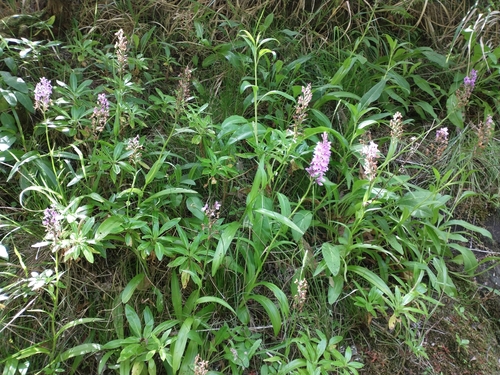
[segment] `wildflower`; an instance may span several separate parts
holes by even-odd
[[[195,359],[194,374],[195,375],[206,375],[208,372],[208,361],[203,361],[199,355],[198,353]]]
[[[448,129],[445,127],[442,128],[436,131],[435,143],[436,144],[431,147],[434,152],[436,159],[440,158],[447,147],[448,143],[448,135],[449,137]]]
[[[323,141],[319,142],[315,147],[314,154],[310,167],[306,168],[306,170],[312,178],[316,179],[317,184],[321,186],[325,180],[324,175],[328,170],[328,166],[331,154],[331,142],[328,141],[326,132],[324,132],[322,136]]]
[[[106,123],[109,117],[109,102],[106,97],[104,93],[98,95],[97,105],[94,109],[92,116],[91,115],[92,120],[92,124],[94,132],[100,132],[103,130]]]
[[[180,77],[177,94],[177,102],[178,106],[181,106],[190,100],[190,90],[191,76],[192,72],[188,65],[181,74],[180,72],[179,78]]]
[[[312,98],[311,83],[308,83],[306,87],[302,86],[302,92],[298,99],[298,101],[295,109],[295,113],[293,117],[294,118],[293,129],[292,133],[295,139],[298,135],[300,126],[306,118],[307,114],[306,112],[309,104]]]
[[[370,141],[369,144],[365,144],[362,148],[361,153],[364,157],[364,163],[363,167],[364,171],[364,175],[367,177],[369,181],[373,181],[376,177],[377,169],[378,168],[376,159],[378,158],[378,145],[372,141]]]
[[[233,359],[235,362],[239,360],[239,356],[236,350],[237,349],[231,348],[230,350],[233,356]]]
[[[491,115],[488,115],[486,120],[484,123],[480,122],[479,126],[475,127],[478,133],[478,145],[477,143],[478,148],[483,149],[489,142],[492,136],[494,123]]]
[[[474,69],[472,69],[470,73],[470,76],[466,76],[464,79],[463,83],[466,88],[470,88],[471,92],[474,89],[477,77],[477,71]]]
[[[201,210],[201,211],[205,213],[206,216],[209,220],[208,226],[202,225],[203,229],[207,228],[210,230],[219,218],[220,217],[220,213],[221,203],[217,201],[211,206],[210,207],[208,203],[205,204]]]
[[[124,35],[122,29],[121,29],[113,35],[117,36],[117,41],[115,44],[115,48],[118,65],[118,71],[121,73],[124,69],[127,61],[127,57],[126,53],[127,49],[127,39]]]
[[[391,137],[392,139],[397,140],[401,138],[403,131],[402,116],[400,112],[396,112],[391,120],[389,125],[391,129]]]
[[[45,228],[48,236],[54,239],[54,240],[58,238],[61,232],[61,223],[62,215],[52,206],[44,209],[44,217],[42,220],[42,224]]]
[[[476,83],[477,77],[477,70],[472,69],[469,76],[466,76],[463,81],[463,85],[461,87],[457,92],[458,106],[460,107],[464,107],[467,105],[471,95]]]
[[[307,280],[305,279],[300,280],[296,279],[295,282],[297,285],[297,293],[294,297],[294,306],[300,311],[301,311],[304,305],[307,298],[307,294],[308,286]]]
[[[41,77],[40,81],[36,86],[34,92],[35,100],[35,104],[34,108],[42,110],[42,112],[46,112],[49,106],[50,102],[50,97],[52,93],[52,86],[49,80],[48,81],[45,77]]]
[[[141,150],[142,150],[142,146],[140,143],[139,139],[139,135],[137,135],[137,136],[128,140],[126,150],[131,151],[132,151],[131,155],[129,156],[129,160],[131,164],[136,165],[140,160],[142,155]]]

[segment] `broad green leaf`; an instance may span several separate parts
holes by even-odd
[[[150,184],[156,176],[160,169],[165,163],[165,160],[168,154],[164,154],[163,156],[156,160],[156,161],[148,172],[146,176],[144,185],[143,190],[147,187],[146,186]]]
[[[33,356],[37,354],[44,354],[49,355],[51,354],[50,350],[42,346],[32,346],[25,349],[23,349],[19,351],[15,354],[15,359],[19,360]]]
[[[107,353],[106,351],[100,360],[98,366],[98,374],[101,375],[102,375],[104,371],[107,366],[107,362],[111,356],[115,354],[113,351],[108,351]]]
[[[289,217],[291,213],[291,209],[289,199],[285,195],[281,193],[277,193],[278,200],[280,205],[281,214],[286,217]]]
[[[464,246],[460,245],[456,243],[450,243],[449,246],[454,249],[459,251],[460,255],[456,256],[453,260],[457,263],[462,263],[464,266],[464,271],[470,275],[475,271],[478,265],[477,259],[474,253],[468,248]]]
[[[193,317],[188,317],[183,323],[178,333],[177,338],[174,345],[173,352],[172,365],[173,371],[175,374],[179,370],[182,359],[185,349],[186,345],[193,321]]]
[[[331,306],[335,303],[342,292],[344,284],[344,280],[343,275],[338,275],[336,276],[330,278],[330,279],[328,291],[328,302]]]
[[[344,245],[332,245],[329,243],[323,243],[322,248],[322,254],[328,268],[333,276],[337,276],[340,270],[341,264],[341,256],[340,258],[341,249],[343,249]]]
[[[289,314],[289,308],[288,299],[285,293],[279,287],[272,283],[264,281],[257,283],[256,286],[260,286],[261,285],[266,287],[273,292],[274,295],[277,300],[282,313],[285,318],[287,318]]]
[[[313,216],[311,212],[306,210],[300,210],[294,215],[292,220],[294,224],[295,224],[305,233],[308,229],[309,228],[312,221]],[[299,241],[302,237],[304,235],[292,229],[292,236],[295,241]]]
[[[480,233],[481,235],[490,239],[492,239],[492,236],[490,232],[484,228],[480,227],[477,226],[462,220],[450,220],[443,224],[441,228],[445,228],[454,226],[458,226],[477,233]]]
[[[66,324],[57,331],[56,336],[57,337],[59,337],[62,333],[70,328],[83,324],[85,324],[95,322],[103,321],[103,319],[97,318],[81,318],[70,322]]]
[[[380,277],[370,270],[367,269],[367,268],[355,265],[347,265],[347,271],[353,272],[364,278],[367,281],[373,286],[377,288],[389,297],[394,297],[392,292],[388,286]]]
[[[266,216],[274,219],[292,229],[299,233],[301,235],[305,234],[304,233],[295,223],[286,217],[276,212],[262,208],[255,211]]]
[[[294,370],[295,370],[307,367],[307,363],[305,359],[299,358],[301,359],[295,359],[285,365],[281,367],[280,366],[279,373],[280,375],[291,374],[295,374]],[[308,372],[303,372],[306,373]]]
[[[189,189],[181,188],[168,188],[154,194],[145,200],[143,201],[143,205],[147,205],[152,201],[156,199],[161,198],[167,195],[178,194],[197,194],[197,192],[193,190]]]
[[[417,105],[421,107],[424,111],[431,115],[433,119],[437,119],[437,117],[438,117],[433,108],[429,103],[421,101],[417,101],[419,102],[414,102],[414,105]]]
[[[141,337],[142,335],[141,321],[138,315],[135,311],[131,306],[127,304],[125,307],[125,314],[131,330],[133,334],[137,337]]]
[[[135,361],[132,367],[131,375],[141,375],[145,369],[145,363],[142,361]]]
[[[448,99],[446,105],[447,109],[448,119],[456,126],[460,129],[464,129],[464,121],[462,109],[458,108],[458,100],[455,94],[452,94]]]
[[[357,105],[358,110],[362,110],[366,108],[373,102],[379,99],[380,96],[384,90],[386,85],[386,81],[387,80],[383,79],[372,87],[368,92],[366,92],[360,100],[358,107]]]
[[[196,300],[196,305],[203,303],[216,303],[227,308],[229,310],[236,315],[236,312],[228,303],[221,299],[217,297],[209,296],[203,296],[205,297],[201,297]]]
[[[96,241],[101,241],[105,239],[109,234],[115,234],[121,232],[123,229],[122,225],[123,223],[123,217],[115,215],[108,218],[102,223],[100,225],[97,230],[95,237]]]
[[[65,361],[70,358],[96,352],[101,350],[101,345],[93,343],[85,343],[72,348],[67,350],[60,355],[60,359],[61,361]]]
[[[240,226],[240,222],[232,222],[227,226],[221,234],[213,259],[212,264],[212,276],[214,276],[222,263],[225,257],[227,251],[234,237]]]
[[[132,296],[135,290],[140,284],[144,279],[145,275],[144,273],[139,273],[141,274],[136,275],[127,285],[121,294],[121,299],[123,304],[129,303],[128,302]]]
[[[257,302],[265,309],[270,321],[271,321],[273,328],[274,333],[276,337],[281,329],[282,322],[281,317],[279,311],[274,303],[268,298],[264,296],[252,294],[249,298],[254,300]]]
[[[28,89],[27,85],[23,79],[19,77],[12,76],[9,72],[4,71],[0,71],[0,74],[4,80],[5,83],[12,88],[20,92],[27,94],[29,90]]]
[[[6,360],[4,369],[2,373],[2,375],[15,375],[17,371],[18,365],[18,360],[14,358],[8,358],[10,359]]]

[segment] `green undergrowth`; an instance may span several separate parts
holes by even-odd
[[[85,33],[75,27],[63,42],[9,37],[0,39],[0,172],[1,176],[0,271],[0,364],[4,374],[52,373],[147,374],[359,374],[372,366],[374,352],[366,343],[378,333],[433,371],[429,325],[448,302],[461,297],[456,280],[470,280],[490,257],[478,259],[470,244],[477,237],[492,238],[488,231],[458,214],[472,200],[498,205],[499,154],[495,125],[498,120],[498,79],[500,50],[481,43],[481,31],[460,26],[456,36],[467,42],[469,54],[439,51],[411,40],[402,40],[380,27],[375,6],[348,36],[338,31],[339,39],[311,41],[307,24],[292,31],[264,10],[252,25],[227,18],[216,24],[193,3],[191,29],[183,31],[192,39],[172,40],[156,22],[127,31],[120,29]],[[469,343],[457,333],[454,347],[463,360]],[[473,317],[467,311],[455,306],[467,322]]]

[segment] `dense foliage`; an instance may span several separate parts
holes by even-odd
[[[383,327],[417,356],[426,356],[425,324],[444,296],[456,296],[456,277],[467,278],[475,274],[479,262],[469,244],[474,236],[491,234],[457,214],[472,198],[491,206],[498,203],[500,153],[496,139],[500,48],[484,41],[480,29],[460,23],[452,43],[465,42],[467,53],[451,48],[449,53],[417,42],[415,37],[404,41],[375,23],[377,7],[366,13],[358,28],[331,41],[315,40],[309,50],[304,49],[313,27],[287,28],[266,8],[250,25],[230,18],[215,25],[209,22],[210,9],[193,2],[192,40],[184,43],[168,40],[166,30],[152,23],[128,30],[119,28],[100,33],[71,29],[65,41],[39,39],[35,30],[49,31],[53,18],[34,26],[31,38],[0,38],[0,173],[2,192],[0,263],[0,362],[5,374],[29,373],[236,374],[357,374],[363,366],[363,357],[352,334],[353,327]]]

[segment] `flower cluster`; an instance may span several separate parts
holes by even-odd
[[[477,70],[472,69],[469,76],[466,76],[463,81],[463,85],[461,87],[457,92],[458,106],[461,107],[465,107],[468,103],[471,95],[475,86],[477,78]]]
[[[478,134],[478,142],[477,147],[481,149],[484,149],[491,139],[491,138],[493,134],[493,124],[494,126],[493,120],[491,115],[488,115],[486,121],[479,124],[479,126],[475,126],[475,128]]]
[[[208,361],[203,361],[199,355],[198,353],[197,356],[195,358],[194,371],[194,375],[206,375],[208,372]]]
[[[363,170],[363,174],[369,181],[373,181],[376,176],[378,167],[377,164],[377,158],[379,157],[378,152],[378,145],[372,141],[368,142],[370,143],[362,145],[361,155],[362,154],[364,158]]]
[[[444,127],[436,131],[435,142],[435,144],[431,146],[432,151],[431,151],[435,156],[436,160],[440,158],[446,149],[448,145],[448,136],[449,138],[448,128]]]
[[[179,108],[190,100],[190,86],[191,82],[192,70],[187,66],[179,75],[179,81],[176,100]]]
[[[306,171],[309,173],[310,177],[315,179],[317,184],[321,186],[325,182],[324,174],[327,172],[331,154],[331,142],[328,141],[327,133],[325,131],[322,136],[322,141],[318,142],[315,148],[313,158],[310,167],[306,168]]]
[[[92,121],[92,125],[94,133],[97,133],[102,131],[109,117],[109,102],[106,97],[104,93],[98,95],[97,105],[94,109],[92,116],[91,115]]]
[[[295,282],[297,285],[297,293],[294,297],[294,306],[300,311],[301,311],[306,301],[307,297],[308,284],[306,279],[299,280],[297,279],[296,278]]]
[[[389,125],[391,129],[391,138],[395,140],[400,140],[403,133],[403,127],[402,116],[400,112],[396,112],[391,120]]]
[[[122,29],[121,29],[113,35],[117,36],[117,41],[115,44],[115,51],[117,59],[118,65],[118,70],[121,74],[123,72],[126,66],[127,61],[127,57],[126,53],[127,49],[127,38],[125,37]]]
[[[41,77],[40,81],[36,86],[34,91],[35,103],[34,108],[39,109],[43,112],[47,111],[51,101],[50,97],[52,93],[52,86],[49,80],[48,81],[45,77]]]
[[[292,133],[294,138],[297,138],[299,131],[300,126],[307,117],[307,109],[312,97],[311,83],[308,83],[306,87],[302,86],[302,91],[300,96],[299,96],[297,104],[295,108],[295,113],[293,117],[294,120]]]
[[[129,160],[131,164],[136,165],[140,160],[142,155],[141,151],[143,147],[140,143],[139,136],[138,134],[137,136],[128,140],[126,150],[131,151],[132,151],[129,157]]]
[[[208,226],[202,225],[203,229],[207,228],[211,230],[213,226],[219,218],[220,217],[220,213],[221,203],[217,201],[215,201],[215,202],[211,207],[207,202],[205,205],[200,211],[204,212],[209,221],[208,222]]]
[[[60,236],[62,228],[61,224],[62,216],[53,206],[44,209],[44,216],[42,220],[42,224],[45,228],[47,233],[47,237],[52,238],[50,239],[56,240]]]

